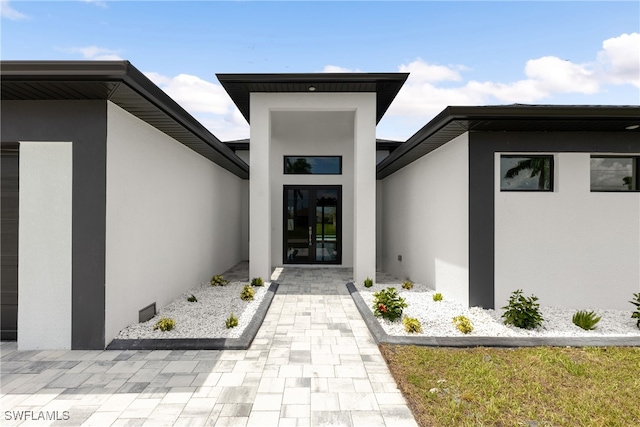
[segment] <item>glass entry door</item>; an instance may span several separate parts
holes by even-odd
[[[341,264],[341,186],[284,186],[284,232],[283,257],[284,263],[315,264]]]

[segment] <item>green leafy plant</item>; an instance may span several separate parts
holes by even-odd
[[[422,333],[422,327],[421,323],[418,319],[409,317],[404,317],[403,320],[403,324],[405,328],[405,331],[409,333]]]
[[[575,313],[572,318],[573,323],[577,326],[585,330],[593,330],[596,328],[596,324],[600,321],[601,317],[596,317],[596,313],[592,311],[589,312],[580,310]]]
[[[210,282],[211,286],[224,286],[229,283],[228,282],[222,275],[214,275],[211,280]]]
[[[637,326],[640,330],[640,293],[633,293],[635,300],[628,301],[632,304],[636,306],[636,310],[633,312],[631,317],[637,319]]]
[[[187,301],[190,302],[196,302],[198,301],[196,297],[194,296],[196,295],[191,294],[191,296],[187,298]]]
[[[463,316],[455,316],[452,321],[458,330],[464,334],[468,334],[472,332],[473,330],[473,326],[471,322],[467,317]]]
[[[242,290],[240,296],[241,300],[249,301],[254,299],[255,292],[251,286],[249,285],[245,285]]]
[[[408,280],[404,280],[402,284],[402,288],[409,290],[413,288],[414,285],[412,281]]]
[[[374,293],[374,301],[373,308],[375,316],[380,316],[391,321],[394,321],[402,316],[403,309],[407,307],[404,299],[399,296],[395,288],[391,287],[391,288],[384,289],[378,292]]]
[[[367,277],[364,281],[364,286],[368,288],[373,286],[373,282],[371,278]]]
[[[264,282],[262,278],[260,277],[256,277],[251,280],[251,286],[256,286],[256,287],[260,286],[264,286]]]
[[[437,301],[442,301],[443,297],[441,293],[435,293],[433,296],[433,301],[439,302]]]
[[[164,332],[172,330],[175,326],[175,322],[173,319],[169,318],[165,318],[163,317],[156,323],[153,329],[154,330],[160,329],[160,330]]]
[[[501,317],[505,318],[504,323],[506,324],[510,324],[519,328],[528,329],[533,329],[541,325],[544,320],[539,311],[539,305],[536,301],[539,299],[532,295],[531,297],[527,298],[522,295],[522,290],[515,290],[510,297],[508,305],[501,308],[506,310]]]
[[[238,324],[238,319],[232,312],[229,317],[225,321],[226,328],[229,329],[237,326]]]

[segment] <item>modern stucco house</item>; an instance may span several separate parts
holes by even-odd
[[[53,348],[102,349],[151,302],[161,308],[183,291],[248,258],[251,277],[269,277],[272,267],[291,264],[353,267],[354,280],[361,281],[379,269],[426,284],[471,306],[500,307],[517,287],[538,295],[544,304],[574,307],[626,308],[632,293],[640,291],[640,106],[528,106],[448,107],[405,142],[376,140],[376,126],[408,76],[401,73],[312,74],[221,74],[217,78],[250,124],[250,140],[223,143],[127,61],[91,62],[4,61],[1,65],[2,219],[2,339],[17,338],[20,349]]]

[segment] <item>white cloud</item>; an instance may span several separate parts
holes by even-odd
[[[527,61],[525,68],[525,75],[541,90],[541,95],[545,94],[560,93],[574,93],[593,94],[599,92],[599,83],[595,77],[594,71],[589,69],[589,65],[583,65],[577,64],[551,56],[544,57]]]
[[[603,48],[598,54],[598,61],[603,69],[602,80],[615,84],[622,84],[629,83],[640,88],[640,33],[633,33],[631,34],[623,34],[618,37],[608,39],[603,42]]]
[[[388,114],[410,116],[433,116],[449,105],[482,105],[500,103],[536,103],[553,98],[557,94],[575,94],[592,95],[602,92],[604,87],[611,84],[628,84],[640,88],[640,33],[631,33],[608,39],[603,42],[602,49],[590,63],[576,63],[553,56],[545,56],[527,61],[524,67],[524,79],[508,82],[465,80],[462,75],[469,70],[462,65],[448,66],[431,64],[419,58],[408,64],[403,64],[398,67],[399,72],[411,72],[410,76],[393,103]],[[441,82],[448,82],[447,87],[437,87]],[[451,82],[461,82],[456,86],[451,86]]]
[[[246,121],[221,85],[207,81],[196,76],[187,74],[180,74],[174,77],[165,76],[154,72],[148,72],[144,74],[206,127],[217,137],[222,140],[234,140],[248,137],[249,127]]]
[[[28,16],[16,10],[9,4],[9,0],[0,0],[0,16],[7,19],[12,20],[23,20],[28,19]]]
[[[231,100],[221,85],[215,84],[204,80],[196,76],[185,74],[180,74],[172,78],[160,75],[156,73],[148,73],[147,76],[159,86],[172,98],[190,112],[207,113],[223,115],[228,113],[230,105],[232,105]]]
[[[72,48],[67,50],[73,53],[80,53],[84,59],[93,60],[122,60],[123,58],[114,50],[103,48],[96,46],[86,46],[88,47]]]
[[[80,0],[86,3],[94,4],[94,5],[105,8],[108,7],[106,1],[102,0]]]
[[[350,69],[338,66],[332,65],[327,65],[323,68],[322,72],[327,73],[354,73],[361,72],[360,70],[356,69]]]
[[[460,66],[447,66],[430,64],[419,58],[407,65],[403,64],[399,66],[399,72],[409,72],[411,80],[414,82],[426,82],[449,81],[458,81],[463,80],[458,72],[467,68]]]

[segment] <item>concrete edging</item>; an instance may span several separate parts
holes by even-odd
[[[413,337],[405,336],[393,336],[386,333],[360,295],[352,282],[346,284],[348,290],[365,323],[377,344],[406,345],[441,347],[534,347],[540,346],[585,347],[618,346],[640,346],[640,337],[466,337],[442,337],[420,336]]]
[[[249,348],[265,318],[272,301],[279,286],[277,282],[272,282],[252,319],[239,338],[179,338],[157,339],[113,339],[106,348],[106,350],[245,350]]]

